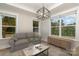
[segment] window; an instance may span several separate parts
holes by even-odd
[[[61,18],[61,28],[62,34],[60,35],[65,36],[70,36],[75,37],[75,28],[76,20],[74,16],[64,16],[62,17]]]
[[[55,35],[59,35],[59,19],[55,17],[51,19],[51,34]]]
[[[0,38],[4,38],[11,37],[14,33],[15,35],[16,23],[16,18],[14,17],[2,15],[0,17],[1,17],[0,20],[0,25],[1,27],[0,28],[1,32],[0,33],[1,37]]]
[[[54,35],[65,36],[69,37],[67,36],[71,37],[75,37],[75,30],[76,32],[75,28],[76,22],[75,14],[70,14],[72,15],[67,15],[59,17],[52,17],[51,22],[51,34]]]
[[[33,32],[38,32],[39,26],[39,22],[37,21],[33,21]]]

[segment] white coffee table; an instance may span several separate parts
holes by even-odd
[[[28,47],[24,49],[23,50],[24,54],[27,56],[35,56],[40,54],[41,53],[45,52],[46,50],[47,53],[44,55],[48,55],[48,53],[49,46],[48,46],[44,44],[40,44],[42,45],[38,44],[36,45],[35,45]]]

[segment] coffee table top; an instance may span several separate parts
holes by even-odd
[[[27,56],[31,56],[36,55],[49,48],[50,47],[44,44],[38,44],[36,45],[35,45],[28,47],[24,49],[23,50],[24,54]]]

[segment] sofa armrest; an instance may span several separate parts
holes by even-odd
[[[9,41],[9,44],[12,46],[16,44],[14,43],[18,40],[15,38],[11,38]]]

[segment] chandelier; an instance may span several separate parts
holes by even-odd
[[[36,11],[37,15],[37,18],[43,20],[48,19],[50,16],[50,12],[47,8],[43,6],[43,7],[39,9]]]

